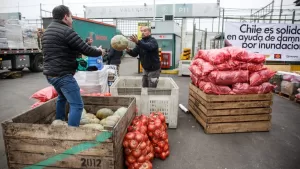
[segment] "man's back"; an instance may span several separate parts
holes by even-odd
[[[99,50],[89,46],[81,39],[75,31],[63,22],[59,20],[54,20],[48,27],[43,36],[42,41],[44,57],[44,74],[50,76],[62,76],[68,74],[73,74],[76,72],[77,64],[76,58],[78,57],[80,53],[90,56],[101,56],[102,52]]]
[[[43,36],[42,41],[44,57],[44,74],[47,75],[54,76],[58,76],[64,74],[70,74],[74,73],[77,67],[76,58],[78,56],[78,52],[71,49],[68,45],[66,41],[66,33],[68,29],[72,29],[65,24],[61,21],[55,20],[49,26],[45,32]]]

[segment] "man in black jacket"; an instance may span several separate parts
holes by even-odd
[[[119,76],[119,69],[121,62],[121,58],[123,54],[123,51],[118,51],[112,48],[110,48],[108,55],[108,64],[111,65],[115,65],[117,68],[117,73]]]
[[[56,119],[65,120],[65,110],[66,102],[68,102],[70,106],[70,113],[68,121],[68,126],[79,126],[82,112],[83,110],[83,102],[80,93],[80,89],[76,81],[73,76],[75,73],[78,65],[76,59],[79,55],[81,53],[85,55],[99,57],[102,53],[101,49],[97,49],[90,46],[81,39],[78,35],[72,28],[72,15],[68,7],[61,5],[54,8],[52,12],[53,16],[53,22],[49,25],[42,38],[42,42],[44,58],[44,70],[43,72],[47,79],[50,84],[54,86],[54,87],[58,93],[58,97],[56,107]]]
[[[161,69],[160,68],[160,60],[158,54],[158,45],[156,39],[151,36],[151,29],[147,27],[142,27],[141,30],[142,35],[142,39],[140,40],[139,41],[136,35],[131,36],[130,39],[132,42],[136,43],[136,47],[132,50],[128,49],[126,50],[128,54],[136,58],[139,54],[139,58],[141,62],[143,69],[143,78],[142,83],[143,87],[145,87],[156,88],[159,78]]]

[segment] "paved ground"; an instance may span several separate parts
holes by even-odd
[[[270,132],[252,133],[228,134],[220,134],[208,135],[204,133],[202,128],[190,114],[185,114],[179,111],[179,120],[178,129],[168,130],[171,149],[171,155],[166,161],[156,160],[153,162],[154,168],[161,169],[258,169],[295,169],[300,168],[300,105],[287,100],[278,96],[274,96],[272,124],[272,129]],[[0,87],[1,91],[0,100],[0,121],[3,121],[21,113],[23,111],[30,108],[34,101],[29,99],[30,95],[41,88],[49,86],[41,73],[36,74],[25,71],[24,77],[20,79],[8,80],[0,80]],[[189,77],[182,77],[172,76],[180,88],[180,102],[187,107]],[[137,69],[137,59],[125,58],[121,67],[121,75],[136,75]],[[1,132],[0,145],[0,150],[1,154],[0,163],[0,169],[5,169],[7,168],[4,150],[4,145]]]

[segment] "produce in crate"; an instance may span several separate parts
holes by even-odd
[[[80,125],[89,124],[99,124],[100,122],[100,121],[95,115],[90,113],[86,113],[85,116],[84,115],[80,121]]]
[[[82,125],[79,127],[92,128],[98,130],[102,130],[105,128],[100,124],[84,124],[86,125]]]
[[[247,83],[238,83],[233,85],[232,89],[235,94],[265,94],[271,92],[275,87],[276,86],[269,83],[264,83],[258,86],[251,86]]]
[[[147,135],[148,134],[143,134],[137,131],[133,132],[128,132],[125,136],[124,140],[123,141],[124,150],[126,159],[125,163],[128,168],[129,169],[138,169],[144,166],[144,165],[147,166],[143,163],[148,163],[149,165],[151,159],[149,155],[148,157],[148,154],[151,153],[151,146],[152,146]]]
[[[155,156],[163,160],[165,160],[169,155],[170,154],[169,149],[169,144],[167,130],[167,126],[165,122],[165,118],[163,114],[159,112],[157,113],[151,113],[149,118],[148,127],[148,135],[154,148]]]
[[[208,80],[214,84],[219,85],[231,85],[237,83],[243,83],[248,82],[249,76],[249,71],[245,70],[240,70],[238,71],[212,71],[208,76]]]
[[[256,86],[260,85],[265,82],[267,82],[274,76],[276,72],[275,72],[271,70],[266,69],[264,70],[260,70],[262,71],[255,72],[250,75],[250,85],[252,86]]]
[[[262,65],[265,60],[265,56],[261,54],[254,53],[248,52],[244,49],[235,47],[226,47],[224,48],[215,50],[199,50],[197,55],[189,68],[191,72],[191,79],[193,84],[198,87],[203,91],[208,94],[220,94],[224,95],[229,94],[251,94],[264,93],[269,92],[273,90],[275,86],[270,84],[268,82],[275,73]]]
[[[100,124],[106,127],[113,127],[116,123],[117,125],[118,120],[119,122],[120,116],[114,115],[110,116],[109,116],[105,118],[100,121]]]
[[[115,35],[111,40],[111,44],[112,48],[118,51],[122,51],[126,49],[128,47],[128,43],[129,43],[128,39],[122,35]]]
[[[226,86],[224,86],[216,85],[210,82],[199,81],[198,86],[201,90],[208,94],[233,94],[233,92],[230,87]]]
[[[118,108],[116,112],[114,112],[114,115],[118,115],[118,116],[122,117],[126,114],[127,110],[127,108],[125,107],[120,107],[119,110]]]
[[[96,114],[96,117],[100,119],[103,119],[114,114],[114,113],[111,109],[105,108],[101,108],[103,109],[99,109]]]

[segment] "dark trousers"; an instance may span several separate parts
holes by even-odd
[[[156,88],[159,80],[161,69],[159,69],[155,71],[146,71],[144,68],[143,72],[142,85],[145,88]]]

